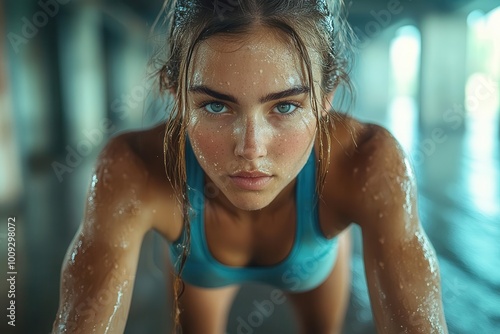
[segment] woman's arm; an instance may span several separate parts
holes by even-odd
[[[408,161],[392,136],[386,130],[376,127],[372,135],[359,149],[358,160],[358,173],[354,177],[354,182],[358,207],[356,220],[362,229],[365,270],[373,313],[378,333],[448,333],[442,306],[439,269],[435,252],[419,222],[416,201],[416,186],[414,177]]]
[[[144,236],[150,227],[149,220],[141,202],[147,180],[147,175],[141,161],[134,154],[122,138],[118,137],[112,140],[100,155],[87,197],[84,219],[71,244],[64,259],[61,276],[59,309],[53,327],[53,333],[123,333],[129,309],[141,244]]]

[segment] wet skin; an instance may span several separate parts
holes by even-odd
[[[206,235],[210,251],[219,262],[232,266],[271,265],[284,259],[292,248],[295,226],[295,204],[293,194],[296,176],[304,165],[312,149],[318,158],[318,138],[316,134],[316,121],[309,102],[310,89],[319,87],[307,87],[298,58],[282,40],[270,31],[256,30],[249,36],[233,39],[214,37],[199,45],[192,63],[189,98],[188,133],[196,155],[216,196],[207,197],[205,212]],[[392,136],[381,127],[361,123],[347,116],[337,115],[332,132],[331,161],[319,210],[321,230],[327,238],[339,236],[341,241],[338,259],[333,271],[324,283],[314,290],[298,294],[287,294],[287,298],[295,307],[302,333],[335,333],[340,331],[349,295],[349,225],[356,222],[362,229],[366,273],[376,327],[380,333],[447,333],[441,303],[439,270],[434,252],[421,227],[417,213],[415,180],[406,157]],[[59,311],[54,326],[54,333],[73,326],[81,332],[122,332],[126,322],[142,239],[153,228],[170,241],[177,239],[182,229],[182,216],[173,191],[165,175],[163,160],[164,124],[153,129],[123,134],[112,139],[100,154],[90,186],[84,220],[69,249],[63,265]],[[181,318],[184,333],[223,333],[227,314],[237,288],[203,289],[186,284],[186,291],[180,301],[183,311]],[[261,180],[248,180],[248,171],[266,174]],[[332,94],[323,97],[322,103],[326,109]],[[319,68],[313,60],[315,77],[319,77]],[[287,97],[270,94],[288,91]],[[215,98],[213,91],[227,96]]]

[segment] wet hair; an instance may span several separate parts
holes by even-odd
[[[269,28],[280,33],[296,50],[302,62],[311,91],[310,98],[312,107],[317,119],[320,148],[320,153],[317,171],[317,191],[321,195],[328,168],[331,140],[330,136],[333,118],[338,114],[333,106],[328,110],[319,110],[320,103],[325,95],[335,90],[336,100],[342,104],[354,96],[349,74],[352,62],[352,31],[346,21],[345,8],[342,0],[217,0],[213,1],[201,0],[167,0],[157,21],[162,16],[168,39],[152,58],[159,84],[160,92],[175,92],[174,102],[167,121],[164,142],[164,158],[166,173],[182,207],[183,217],[184,248],[179,260],[179,270],[174,281],[174,333],[179,323],[179,313],[178,300],[183,289],[183,283],[180,277],[188,254],[190,243],[190,228],[189,215],[190,205],[187,194],[185,153],[188,115],[187,91],[190,80],[189,75],[193,56],[199,43],[213,36],[235,36],[251,34],[254,28],[259,27]],[[320,80],[314,80],[310,49],[320,55],[321,76]],[[321,100],[316,96],[315,81],[320,81]],[[339,93],[343,95],[341,99],[337,97]],[[325,117],[321,114],[326,111]]]

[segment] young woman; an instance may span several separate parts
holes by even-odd
[[[331,102],[339,87],[349,87],[348,66],[348,28],[341,18],[341,0],[319,1],[213,1],[195,0],[174,2],[166,60],[158,73],[162,91],[173,93],[176,101],[167,124],[148,130],[123,134],[112,139],[100,155],[91,183],[83,222],[68,251],[62,271],[60,308],[54,326],[54,332],[121,333],[125,327],[141,243],[146,232],[154,228],[169,242],[172,264],[177,274],[173,279],[176,310],[175,319],[183,333],[223,334],[232,300],[241,283],[252,281],[273,285],[293,304],[302,333],[340,333],[346,309],[350,284],[350,248],[349,225],[354,222],[362,228],[365,268],[376,327],[380,333],[447,333],[442,309],[439,271],[434,251],[421,227],[417,214],[415,181],[408,160],[392,136],[381,127],[361,123],[332,109]]]

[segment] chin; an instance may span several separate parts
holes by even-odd
[[[229,201],[237,208],[241,210],[250,211],[254,211],[262,209],[268,206],[272,201],[272,199],[267,200],[267,196],[258,193],[254,193],[247,196],[237,196],[237,198],[228,197]]]

